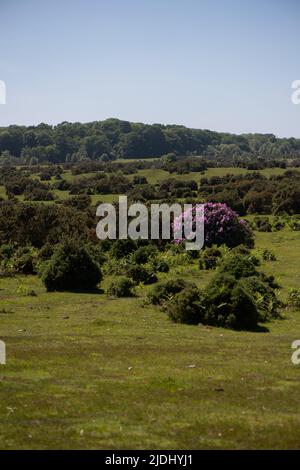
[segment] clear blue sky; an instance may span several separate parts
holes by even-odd
[[[48,123],[54,124],[63,121],[90,121],[116,117],[130,121],[176,123],[192,127],[240,133],[247,132],[272,132],[279,136],[300,136],[300,106],[293,105],[290,98],[292,81],[300,78],[300,0],[48,0],[0,0],[0,80],[5,80],[7,88],[7,105],[0,105],[0,125]]]

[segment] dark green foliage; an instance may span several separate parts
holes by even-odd
[[[255,228],[257,231],[264,232],[271,232],[272,230],[272,226],[270,222],[268,217],[255,217],[254,220]]]
[[[244,285],[243,282],[236,279],[231,274],[218,274],[212,280],[206,290],[206,309],[204,322],[211,325],[227,327],[237,329],[242,329],[251,330],[256,328],[258,320],[258,313],[254,298]]]
[[[149,292],[148,297],[149,302],[155,305],[162,304],[164,301],[169,299],[176,294],[180,292],[184,289],[190,287],[195,287],[195,285],[187,282],[182,279],[177,279],[175,280],[169,280],[161,282],[158,284]]]
[[[222,257],[222,253],[221,252],[218,248],[213,246],[201,251],[200,255],[199,264],[199,268],[202,269],[206,270],[215,269],[217,265],[218,260]]]
[[[274,166],[285,168],[287,158],[299,158],[299,139],[280,139],[271,134],[263,134],[236,135],[198,129],[191,129],[181,125],[142,124],[114,119],[107,120],[88,123],[68,123],[64,122],[55,126],[44,124],[29,127],[21,126],[12,126],[0,128],[0,154],[6,164],[16,163],[29,164],[70,162],[74,163],[89,160],[93,162],[109,162],[117,158],[135,158],[161,156],[165,168],[172,173],[182,174],[195,171],[202,172],[206,167],[206,161],[214,159],[228,166],[234,162],[246,168],[254,170]],[[48,179],[49,175],[45,170],[40,170],[42,179]],[[186,166],[178,156],[189,156]],[[192,155],[204,155],[206,159],[199,158]]]
[[[251,257],[244,255],[238,254],[236,255],[230,255],[224,259],[220,265],[219,270],[220,273],[225,273],[231,275],[237,279],[239,279],[243,277],[258,276],[259,274]]]
[[[195,325],[200,323],[204,314],[205,310],[205,303],[204,296],[199,289],[195,288],[186,288],[173,296],[175,297],[166,304],[166,311],[173,322],[180,323],[193,324]]]
[[[144,264],[146,263],[155,257],[157,253],[157,248],[153,245],[148,245],[144,246],[141,246],[135,251],[133,255],[133,259],[136,264]]]
[[[116,279],[112,281],[107,290],[107,294],[108,296],[121,297],[129,297],[133,296],[132,288],[135,286],[134,282],[130,279],[126,277],[122,277]]]
[[[112,256],[118,259],[118,258],[122,258],[126,256],[136,250],[136,245],[135,241],[134,241],[129,238],[127,239],[118,239],[113,243],[110,251]]]
[[[154,260],[152,263],[153,270],[156,272],[168,273],[170,268],[169,267],[169,263],[168,265],[167,261],[161,260]]]
[[[263,260],[266,261],[276,261],[276,256],[274,252],[268,249],[264,249],[262,255]]]
[[[300,309],[300,290],[299,288],[297,289],[291,289],[289,293],[288,301],[288,305],[295,308]]]
[[[49,262],[45,266],[42,272],[42,279],[48,291],[74,291],[78,290],[83,291],[94,290],[102,279],[101,271],[99,266],[85,247],[77,242],[71,240],[61,244],[55,249],[54,253]]]
[[[37,252],[34,248],[30,246],[24,247],[19,247],[14,253],[12,257],[13,268],[16,272],[24,274],[36,274],[37,260]]]
[[[246,288],[251,294],[255,301],[258,313],[258,318],[260,322],[264,322],[269,320],[278,316],[278,308],[282,306],[275,293],[272,283],[268,282],[266,278],[263,277],[259,278],[255,277],[250,277],[246,279],[243,279],[243,283]]]
[[[154,272],[140,265],[133,264],[128,267],[127,272],[128,276],[136,283],[140,283],[141,282],[147,285],[155,283],[158,279]]]

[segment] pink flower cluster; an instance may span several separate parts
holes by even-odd
[[[225,244],[231,248],[240,244],[244,244],[249,246],[253,246],[253,233],[245,220],[239,218],[238,214],[224,203],[215,203],[209,202],[204,205],[204,229],[205,245],[210,246],[214,244],[218,245]],[[192,208],[183,214],[184,218],[194,221],[192,222],[200,221],[200,217],[195,215]],[[174,231],[179,227],[182,220],[178,218],[174,220]],[[182,238],[174,240],[178,243],[184,241]]]

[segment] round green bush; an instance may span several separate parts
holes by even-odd
[[[218,248],[214,247],[209,247],[202,251],[200,255],[199,264],[199,268],[202,269],[206,270],[215,269],[217,265],[218,260],[222,257],[222,253],[221,252]]]
[[[107,294],[108,296],[121,297],[131,297],[134,295],[131,289],[135,286],[134,282],[130,279],[126,277],[122,277],[117,279],[113,280],[107,289]]]
[[[259,272],[256,270],[255,263],[251,257],[238,254],[236,255],[232,254],[225,258],[221,263],[219,267],[219,273],[226,273],[232,275],[234,278],[239,279],[243,277],[258,276]]]
[[[112,245],[110,252],[113,257],[118,259],[126,256],[136,250],[136,245],[135,241],[128,238],[129,239],[117,239]]]
[[[177,323],[194,324],[198,324],[201,322],[205,309],[205,305],[204,296],[199,289],[195,288],[187,288],[176,294],[173,299],[168,302],[166,306],[166,311],[171,320]]]
[[[85,247],[74,241],[67,241],[58,246],[55,250],[53,255],[50,260],[45,266],[42,273],[42,279],[48,291],[73,291],[80,290],[85,291],[94,290],[102,279],[102,274],[99,266]]]
[[[169,280],[158,283],[148,294],[148,301],[153,304],[156,305],[162,304],[165,300],[169,299],[176,294],[180,292],[184,289],[190,287],[197,287],[193,284],[189,283],[182,279],[177,279],[173,280]]]
[[[141,246],[135,251],[133,255],[133,259],[136,264],[144,264],[148,262],[148,261],[156,256],[157,252],[157,248],[152,245],[148,245],[146,246]]]
[[[147,285],[152,284],[158,281],[156,274],[143,266],[142,266],[134,264],[130,266],[129,267],[127,271],[128,276],[136,283],[140,283],[141,282]]]

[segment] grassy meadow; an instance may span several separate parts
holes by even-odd
[[[7,344],[7,364],[0,367],[0,449],[7,449],[222,449],[278,449],[299,448],[300,434],[299,367],[291,363],[291,342],[300,338],[300,311],[284,310],[284,319],[266,323],[266,332],[239,332],[218,328],[174,324],[156,307],[145,305],[145,296],[149,287],[137,287],[137,297],[112,300],[103,294],[48,293],[37,276],[18,276],[0,278],[0,312],[1,338]],[[274,233],[256,233],[256,249],[271,248],[276,255],[277,261],[263,263],[262,269],[279,280],[281,287],[280,296],[284,301],[290,288],[299,286],[300,232],[282,231]],[[192,280],[200,286],[205,286],[212,273],[199,270],[196,261],[186,265],[173,267],[168,275]],[[107,276],[101,286],[104,290],[111,277]],[[28,295],[34,289],[36,296]]]

